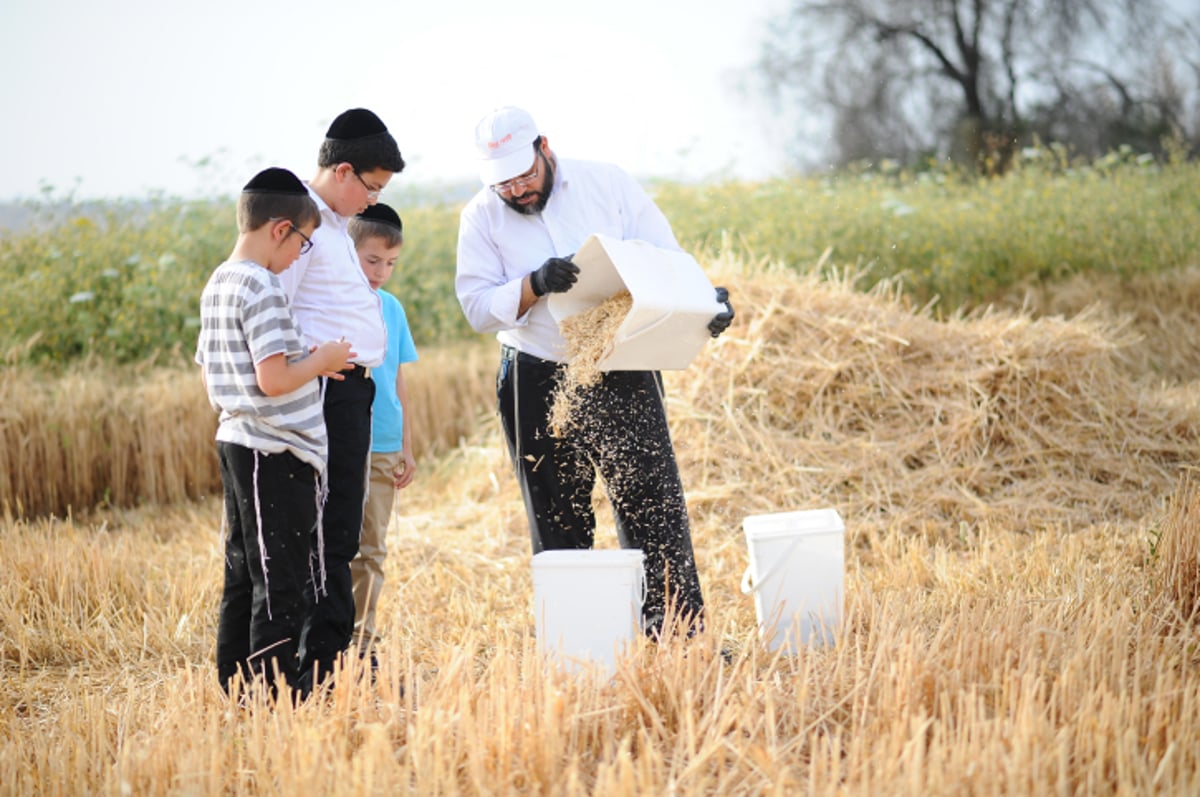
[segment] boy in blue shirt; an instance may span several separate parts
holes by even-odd
[[[402,365],[418,359],[404,309],[397,298],[382,288],[392,274],[403,243],[402,220],[391,207],[377,202],[351,219],[347,230],[354,242],[363,273],[381,300],[387,335],[387,347],[383,363],[374,370],[373,377],[377,387],[372,407],[369,485],[358,554],[350,564],[355,606],[354,635],[361,655],[369,655],[377,637],[376,610],[384,579],[383,565],[386,557],[386,535],[396,491],[407,487],[414,478],[416,465],[412,450],[407,394]]]
[[[216,437],[224,495],[224,579],[217,638],[217,669],[222,688],[231,693],[238,678],[248,682],[261,676],[276,696],[282,686],[299,686],[298,644],[309,605],[305,592],[313,531],[317,523],[320,481],[326,469],[327,439],[318,376],[339,379],[355,355],[349,342],[335,341],[312,347],[305,345],[278,276],[312,246],[311,237],[321,221],[318,209],[300,180],[286,169],[271,168],[257,174],[244,188],[237,203],[238,240],[230,256],[212,274],[200,298],[201,326],[195,355],[210,402],[220,415]]]

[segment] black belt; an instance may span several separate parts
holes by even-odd
[[[346,376],[351,376],[363,379],[369,379],[371,375],[371,368],[358,364],[354,364],[353,368],[342,372]]]
[[[558,368],[565,367],[565,363],[561,363],[536,357],[536,356],[519,351],[510,346],[502,344],[501,349],[501,363],[510,363],[514,361],[523,364],[540,366],[550,368]]]

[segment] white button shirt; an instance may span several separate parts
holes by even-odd
[[[351,343],[356,356],[354,362],[367,367],[376,367],[382,363],[386,348],[386,333],[380,300],[363,273],[352,238],[347,231],[348,220],[334,212],[309,185],[308,192],[320,210],[321,224],[312,235],[313,247],[278,276],[290,300],[293,313],[301,328],[306,345],[315,345],[342,338]]]
[[[666,218],[637,182],[619,167],[605,163],[558,159],[553,190],[543,213],[525,216],[510,208],[488,187],[474,196],[461,213],[457,255],[456,292],[469,323],[478,332],[496,332],[500,342],[540,358],[560,362],[566,360],[566,344],[543,296],[522,316],[517,318],[523,278],[552,257],[572,256],[590,235],[599,233],[623,240],[644,240],[661,248],[681,250]]]

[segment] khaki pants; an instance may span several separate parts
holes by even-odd
[[[369,488],[365,509],[358,554],[351,563],[352,584],[355,606],[354,638],[361,651],[365,651],[377,636],[376,611],[384,579],[383,565],[387,555],[386,536],[394,501],[395,493],[393,472],[401,462],[401,452],[389,453],[370,453]]]

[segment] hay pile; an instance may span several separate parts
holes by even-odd
[[[1141,338],[1137,346],[1126,350],[1124,360],[1127,370],[1135,377],[1148,376],[1159,382],[1183,384],[1200,378],[1200,331],[1196,323],[1196,309],[1200,304],[1200,266],[1169,271],[1138,274],[1134,277],[1094,273],[1075,275],[1061,282],[1037,286],[1020,297],[1023,306],[1036,315],[1058,315],[1073,316],[1086,311],[1124,320]]]
[[[731,288],[738,319],[688,370],[672,375],[668,410],[693,515],[718,514],[733,528],[745,514],[834,505],[847,519],[847,531],[894,530],[954,539],[970,527],[991,524],[1026,531],[1138,520],[1160,507],[1200,451],[1200,409],[1133,381],[1119,363],[1137,339],[1124,328],[1090,313],[1071,319],[992,312],[940,321],[887,292],[859,293],[846,280],[832,283],[782,272],[722,277]]]

